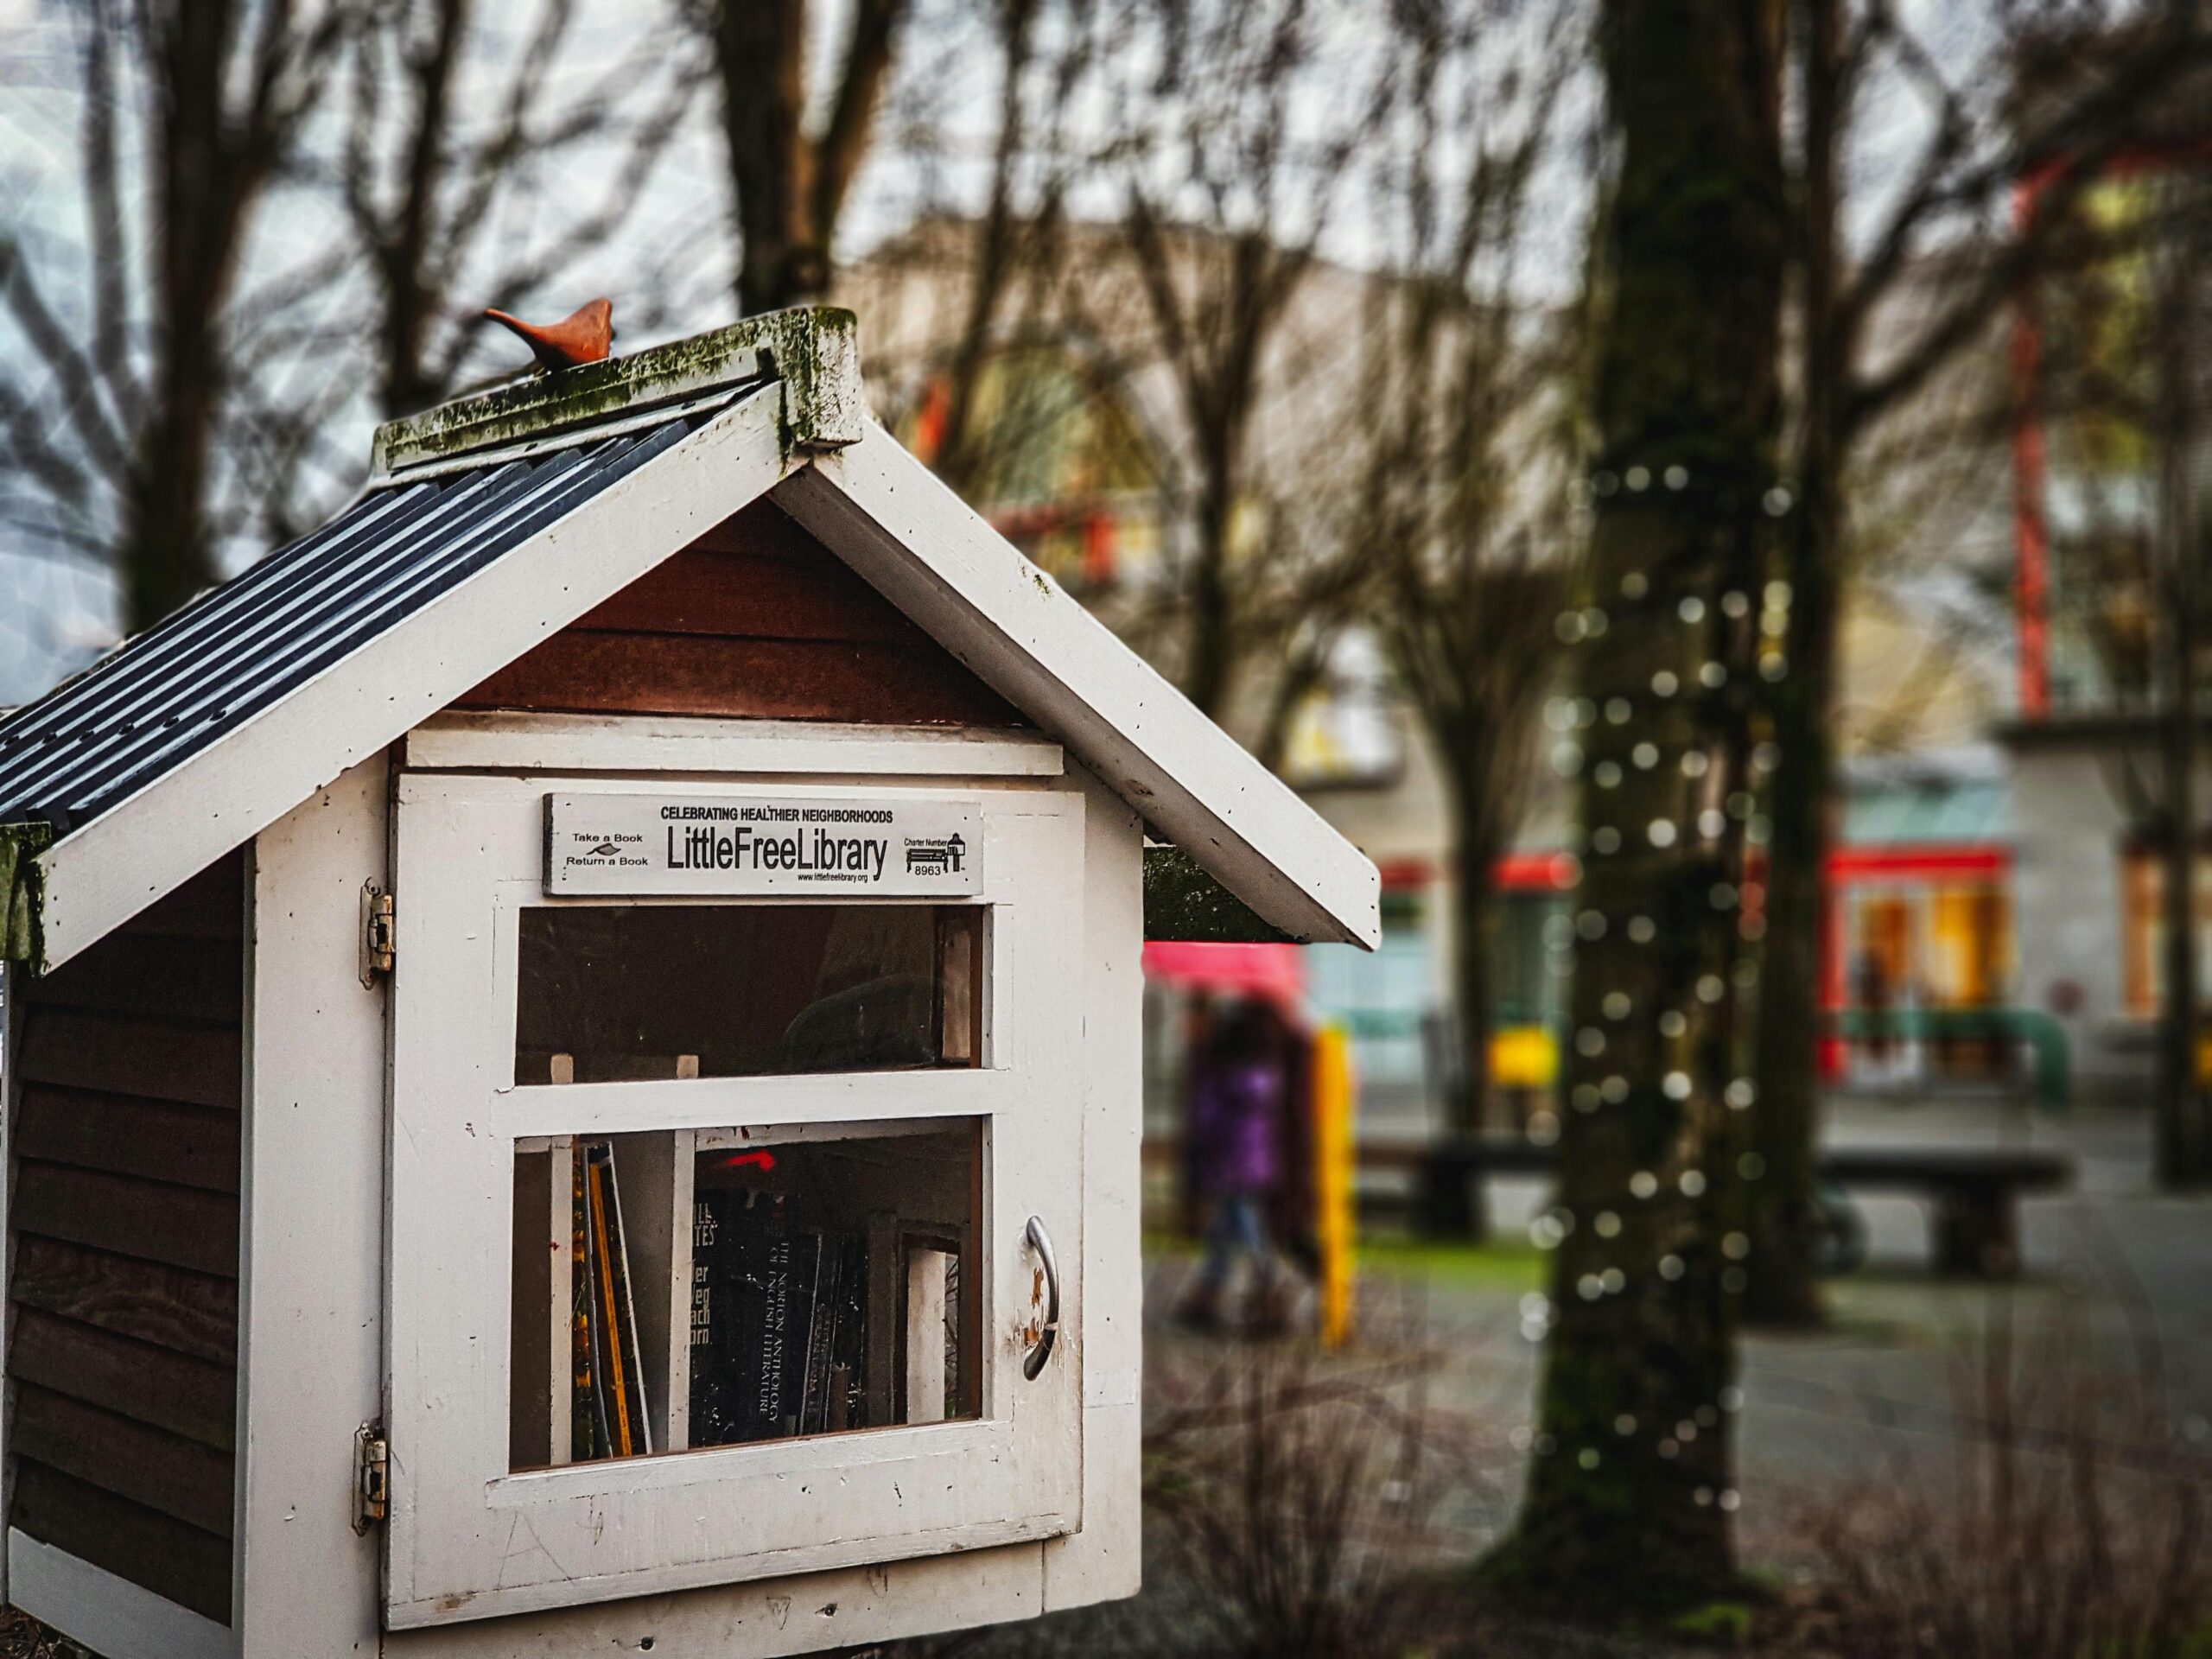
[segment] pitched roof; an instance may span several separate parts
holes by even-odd
[[[89,821],[239,728],[272,703],[686,435],[702,418],[695,415],[574,448],[424,480],[368,494],[321,529],[271,555],[123,646],[0,728],[0,822],[42,821],[60,834]]]
[[[321,787],[764,493],[784,507],[1265,920],[1296,938],[1375,943],[1377,877],[1366,859],[863,415],[850,314],[801,310],[462,401],[380,430],[370,491],[327,526],[258,563],[0,725],[0,906],[16,866],[17,925],[0,909],[0,952],[58,964]]]

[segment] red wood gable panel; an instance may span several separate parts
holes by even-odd
[[[762,499],[742,510],[580,620],[456,700],[459,709],[759,717],[873,723],[1010,726],[1024,723],[1017,713],[773,503]]]

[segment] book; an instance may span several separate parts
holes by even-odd
[[[578,1462],[595,1460],[607,1455],[608,1440],[598,1382],[599,1372],[593,1313],[594,1262],[585,1160],[582,1147],[572,1149],[572,1205],[571,1344],[573,1379],[570,1408],[570,1459]]]
[[[828,1433],[832,1409],[832,1394],[840,1387],[849,1387],[849,1377],[841,1385],[834,1373],[837,1364],[833,1344],[839,1304],[847,1293],[847,1246],[853,1242],[842,1234],[822,1234],[821,1263],[814,1273],[814,1305],[807,1320],[807,1382],[798,1414],[798,1430],[803,1433]]]
[[[868,1241],[860,1234],[841,1236],[837,1248],[838,1267],[833,1287],[829,1338],[830,1376],[824,1427],[832,1431],[866,1426],[867,1302],[868,1287]]]
[[[835,1308],[835,1284],[838,1255],[836,1240],[817,1232],[809,1235],[814,1265],[807,1302],[806,1339],[802,1386],[798,1418],[798,1433],[823,1433],[827,1426],[830,1362],[830,1331]]]
[[[595,1457],[624,1457],[650,1453],[652,1440],[626,1234],[621,1216],[619,1181],[613,1146],[604,1143],[587,1143],[582,1159],[588,1377],[590,1427]]]
[[[690,1417],[691,1444],[696,1447],[731,1444],[747,1438],[752,1419],[749,1394],[738,1358],[741,1326],[755,1322],[751,1305],[760,1292],[750,1270],[765,1262],[770,1215],[754,1213],[762,1196],[747,1189],[701,1189],[694,1195],[693,1267]]]
[[[690,1406],[691,1442],[696,1446],[743,1443],[797,1432],[805,1328],[803,1313],[793,1338],[794,1279],[812,1268],[795,1260],[797,1247],[782,1198],[749,1188],[702,1189],[695,1195],[692,1348]]]
[[[962,1300],[964,1291],[961,1270],[963,1259],[957,1253],[950,1253],[944,1260],[945,1320],[943,1338],[944,1359],[944,1401],[946,1417],[963,1416],[966,1382],[962,1369],[963,1359],[958,1336],[963,1322]]]
[[[784,1272],[779,1287],[772,1285],[759,1351],[758,1402],[761,1438],[788,1437],[800,1433],[809,1337],[819,1262],[821,1235],[808,1231],[791,1231],[784,1241]]]

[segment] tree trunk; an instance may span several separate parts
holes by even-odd
[[[997,13],[1003,68],[988,205],[976,231],[972,282],[963,325],[946,374],[946,405],[932,467],[949,487],[966,499],[980,479],[985,457],[973,426],[976,398],[986,367],[998,346],[997,321],[1002,299],[1016,274],[1018,254],[1034,233],[1033,221],[1019,213],[1014,200],[1017,172],[1028,154],[1023,92],[1039,0],[1008,0]]]
[[[2200,1080],[2198,1046],[2201,1025],[2197,917],[2196,778],[2199,710],[2195,671],[2198,547],[2190,467],[2195,452],[2191,381],[2196,358],[2190,287],[2196,267],[2187,249],[2196,226],[2190,184],[2183,181],[2163,191],[2166,213],[2158,260],[2158,449],[2160,463],[2158,531],[2164,593],[2163,730],[2164,997],[2161,1034],[2156,1171],[2162,1185],[2187,1188],[2212,1182],[2212,1099]]]
[[[1823,1313],[1815,1268],[1819,1217],[1815,1185],[1822,956],[1834,763],[1831,732],[1840,586],[1839,506],[1827,468],[1802,469],[1795,521],[1789,534],[1791,601],[1787,677],[1770,689],[1767,709],[1779,758],[1770,791],[1770,838],[1766,849],[1764,946],[1757,1013],[1751,1138],[1759,1176],[1746,1187],[1755,1257],[1743,1311],[1756,1324],[1800,1325],[1818,1322]]]
[[[1497,768],[1490,756],[1495,746],[1480,734],[1464,734],[1439,757],[1452,776],[1453,891],[1453,1009],[1459,1072],[1457,1094],[1446,1104],[1452,1115],[1451,1132],[1471,1135],[1484,1128],[1491,1086],[1491,1039],[1495,1014],[1494,966],[1498,906],[1495,886],[1496,870],[1509,831],[1495,805],[1491,787]]]
[[[1844,554],[1841,475],[1851,348],[1836,325],[1842,262],[1837,214],[1846,64],[1841,0],[1798,0],[1795,8],[1803,66],[1802,164],[1797,197],[1802,308],[1796,345],[1802,409],[1794,508],[1784,540],[1791,602],[1784,636],[1788,673],[1766,689],[1765,712],[1778,758],[1769,795],[1772,832],[1766,851],[1765,944],[1756,1018],[1752,1141],[1758,1160],[1747,1194],[1755,1262],[1743,1309],[1752,1322],[1781,1325],[1815,1324],[1823,1313],[1815,1270],[1819,1219],[1815,1173],[1827,861],[1834,786],[1833,720]]]
[[[867,150],[875,107],[892,65],[895,37],[907,0],[855,0],[842,64],[825,126],[817,139],[804,130],[808,99],[805,68],[810,28],[808,0],[724,0],[713,10],[709,31],[721,89],[723,124],[741,245],[737,285],[741,309],[752,315],[818,299],[829,290],[832,276],[832,239],[845,196]]]
[[[162,400],[141,443],[124,506],[125,526],[118,561],[124,631],[134,634],[155,625],[213,584],[217,576],[207,528],[205,505],[207,454],[213,440],[213,402],[207,353],[171,342],[163,371]]]
[[[265,177],[269,155],[229,105],[231,55],[238,26],[233,6],[211,3],[158,10],[144,25],[159,93],[155,175],[160,210],[156,277],[156,359],[149,416],[137,439],[134,465],[124,488],[124,532],[118,559],[123,626],[131,633],[153,626],[213,583],[216,575],[207,530],[206,493],[214,426],[219,360],[216,331],[232,283],[245,212]]]
[[[801,0],[729,0],[721,10],[713,37],[723,94],[724,126],[741,242],[741,262],[737,284],[741,312],[753,315],[791,305],[825,291],[830,272],[824,228],[814,223],[814,153],[803,131],[807,8]]]
[[[2162,732],[2164,983],[2160,1036],[2156,1173],[2161,1185],[2188,1188],[2212,1177],[2212,1148],[2205,1145],[2203,1092],[2198,1077],[2198,987],[2194,770],[2196,763],[2190,678],[2185,665],[2193,632],[2181,592],[2173,593],[2169,605],[2165,711]],[[2169,573],[2173,588],[2184,587],[2178,569]]]
[[[1599,712],[1584,733],[1578,808],[1586,835],[1558,1198],[1548,1339],[1526,1492],[1516,1529],[1486,1564],[1491,1582],[1526,1598],[1600,1614],[1662,1612],[1734,1590],[1732,1394],[1745,1243],[1734,1172],[1742,1096],[1733,998],[1755,976],[1726,889],[1740,877],[1744,721],[1754,623],[1720,601],[1757,579],[1766,531],[1758,505],[1772,483],[1782,266],[1777,12],[1770,0],[1610,0],[1602,16],[1602,57],[1619,162],[1603,218],[1593,410],[1599,440],[1589,606],[1575,626],[1583,704]]]
[[[1202,486],[1196,531],[1199,543],[1188,587],[1188,649],[1181,690],[1199,710],[1219,721],[1225,714],[1236,669],[1237,611],[1230,569],[1233,480],[1236,471],[1228,438],[1205,447],[1218,457],[1205,461],[1208,475]]]

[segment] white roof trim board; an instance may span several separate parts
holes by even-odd
[[[776,500],[986,683],[1063,743],[1129,805],[1267,922],[1299,941],[1375,944],[1379,938],[1379,877],[1372,862],[1079,603],[1025,557],[880,426],[870,421],[860,442],[795,473],[773,492]]]
[[[0,866],[35,851],[35,868],[15,874],[15,909],[32,908],[29,930],[8,925],[8,872],[0,869],[0,942],[48,967],[64,962],[473,687],[766,492],[930,634],[1075,756],[1263,920],[1297,939],[1374,945],[1379,937],[1378,879],[1373,864],[873,423],[863,420],[849,314],[823,313],[823,337],[838,346],[799,359],[804,313],[774,319],[776,382],[761,385],[759,353],[734,353],[732,401],[643,461],[266,703],[81,820],[0,837]],[[43,747],[57,702],[108,669],[105,664],[0,725],[18,746]],[[562,423],[573,445],[604,441],[607,422]],[[118,652],[116,667],[159,638],[158,632]],[[510,422],[497,435],[502,447],[518,436]],[[835,410],[834,425],[806,412]]]

